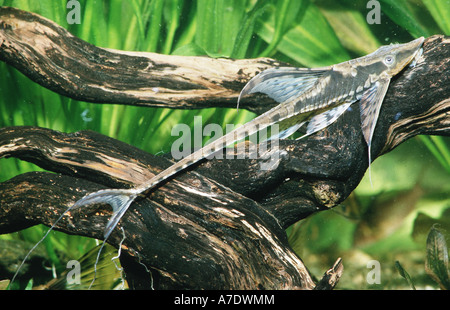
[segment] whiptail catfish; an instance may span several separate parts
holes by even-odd
[[[233,143],[275,124],[279,125],[279,134],[277,138],[286,138],[306,124],[306,134],[299,138],[310,135],[330,125],[354,103],[360,102],[361,130],[368,147],[369,173],[371,160],[371,144],[381,105],[389,85],[390,79],[401,71],[409,64],[413,64],[420,55],[424,38],[422,37],[408,43],[383,46],[369,55],[327,67],[310,69],[287,67],[274,68],[263,71],[250,80],[241,92],[237,102],[245,95],[258,92],[264,93],[280,104],[258,117],[187,156],[137,187],[129,189],[107,189],[94,192],[87,195],[68,208],[55,222],[39,242],[28,253],[11,281],[11,284],[31,252],[39,245],[67,212],[87,205],[104,203],[112,206],[114,212],[104,230],[105,242],[136,197],[146,193],[181,171]]]
[[[327,67],[311,69],[284,67],[265,70],[252,78],[242,90],[237,102],[244,96],[253,93],[264,93],[279,103],[279,105],[187,156],[135,188],[127,189],[106,189],[88,194],[67,209],[53,224],[43,237],[28,253],[17,270],[9,285],[11,285],[30,254],[45,238],[67,212],[87,205],[106,203],[113,207],[113,213],[104,230],[105,242],[131,204],[137,196],[143,195],[183,170],[229,145],[275,124],[279,125],[279,139],[288,137],[302,126],[306,125],[306,133],[300,139],[321,130],[334,122],[355,102],[359,102],[361,118],[361,129],[368,147],[369,167],[370,172],[372,138],[382,103],[391,79],[409,64],[414,64],[421,53],[424,38],[422,37],[408,43],[383,46],[369,55]],[[100,255],[101,249],[97,256],[97,262]]]
[[[274,68],[263,71],[249,81],[240,94],[238,101],[245,95],[258,92],[266,94],[280,104],[249,122],[187,156],[150,179],[142,185],[129,189],[106,189],[91,193],[76,202],[70,209],[75,209],[91,204],[105,203],[111,205],[113,209],[113,214],[105,228],[104,234],[105,240],[109,236],[127,209],[137,196],[157,187],[160,183],[219,150],[256,132],[277,123],[280,129],[279,138],[286,138],[302,126],[306,125],[306,133],[303,137],[310,135],[328,126],[347,110],[350,105],[356,102],[360,104],[361,127],[364,138],[368,146],[369,166],[371,161],[371,146],[372,138],[382,103],[392,77],[401,71],[416,58],[424,41],[422,37],[408,43],[383,46],[374,52],[363,57],[326,67],[309,69],[304,68],[284,67]]]

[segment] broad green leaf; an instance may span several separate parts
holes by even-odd
[[[144,17],[146,22],[148,18],[148,31],[146,35],[146,44],[144,48],[145,51],[153,52],[157,52],[159,39],[160,39],[160,35],[162,19],[164,4],[164,0],[152,0],[149,9],[149,17]]]
[[[297,0],[280,0],[276,2],[274,12],[274,33],[271,41],[267,48],[262,52],[261,56],[271,56],[282,38],[295,22],[296,17],[299,15],[303,15],[303,11],[306,9],[307,1]]]
[[[106,21],[108,26],[108,30],[106,34],[107,38],[108,46],[110,48],[120,49],[124,49],[124,38],[127,32],[127,28],[123,26],[123,22],[129,22],[129,17],[127,13],[126,7],[131,5],[129,4],[132,2],[128,2],[122,6],[122,0],[109,0],[110,8],[108,12]]]
[[[139,0],[132,0],[131,3],[131,5],[134,11],[139,35],[139,40],[143,43],[145,39],[145,26],[143,17],[142,10],[138,1]]]
[[[420,135],[419,138],[433,155],[436,159],[442,166],[444,169],[450,173],[450,150],[447,146],[443,137],[437,136],[424,136]]]
[[[413,37],[418,37],[423,36],[427,37],[431,35],[430,31],[420,23],[420,19],[415,15],[411,4],[406,0],[379,0],[381,3],[381,9],[391,20],[407,30]]]
[[[25,288],[25,290],[32,290],[33,286],[33,279],[30,279],[27,284]]]
[[[201,47],[195,43],[189,43],[178,48],[172,52],[172,55],[188,56],[192,56],[207,55],[208,53]]]
[[[377,49],[380,45],[380,43],[370,29],[365,17],[359,11],[341,6],[336,3],[331,9],[327,6],[320,7],[321,12],[323,13],[332,27],[344,47],[360,55],[365,55],[370,53]]]
[[[107,33],[107,25],[104,14],[103,5],[102,1],[90,1],[86,2],[82,18],[82,22],[83,26],[81,29],[83,30],[81,38],[88,41],[93,44],[99,46],[108,46],[107,37],[104,33]]]
[[[235,58],[245,58],[247,50],[248,52],[250,42],[253,35],[254,30],[257,20],[264,11],[265,7],[270,3],[264,0],[258,0],[255,4],[251,10],[246,14],[245,14],[242,22],[238,32],[237,31],[236,37],[234,42],[234,46],[232,51],[230,57]]]
[[[431,139],[434,143],[444,159],[446,163],[446,168],[447,166],[449,173],[450,171],[450,147],[444,142],[446,141],[444,137],[440,136],[430,136]]]
[[[220,0],[199,0],[197,6],[197,25],[195,39],[195,43],[206,51],[209,56],[214,57],[229,57],[234,53],[236,37],[240,34],[239,41],[246,49],[251,38],[251,33],[245,33],[245,29],[241,31],[242,27],[248,26],[252,30],[252,23],[243,23],[244,19],[247,19],[246,14],[247,1],[239,0],[230,0],[226,1]]]
[[[348,54],[341,44],[334,31],[328,23],[318,8],[313,3],[309,3],[303,14],[299,15],[294,25],[286,33],[280,41],[277,47],[277,51],[289,57],[299,63],[307,67],[317,67],[329,65],[345,61],[350,58]],[[259,36],[268,43],[272,42],[275,32],[275,12],[272,10],[256,31]]]
[[[173,49],[175,50],[183,46],[194,42],[195,40],[197,29],[197,22],[196,13],[197,11],[195,6],[185,5],[183,9],[182,15],[178,18],[180,18],[179,24],[180,23],[179,29],[175,39]]]
[[[450,289],[450,276],[448,267],[449,259],[448,254],[448,250],[444,235],[434,226],[431,229],[427,239],[427,254],[426,258],[425,267],[426,271],[430,277],[438,283],[442,289]]]
[[[65,14],[61,14],[61,12],[66,12],[66,8],[67,2],[65,1],[57,0],[49,2],[50,1],[41,1],[39,2],[42,15],[54,21],[60,25],[65,26],[67,26],[67,22],[65,16]]]
[[[235,41],[238,33],[241,27],[243,19],[246,14],[246,0],[228,0],[224,2],[223,12],[220,13],[223,14],[222,37],[221,37],[219,53],[223,55],[229,57],[233,51]]]
[[[433,17],[435,21],[446,35],[450,35],[450,1],[446,0],[423,0],[423,3],[429,11]]]
[[[2,290],[6,290],[8,287],[10,283],[10,280],[0,280],[0,291]]]
[[[224,18],[223,14],[225,5],[224,0],[199,0],[197,3],[197,26],[195,39],[195,43],[210,54],[220,54],[220,50],[222,37]]]
[[[162,52],[164,54],[170,54],[174,43],[175,33],[179,26],[179,22],[181,14],[181,9],[182,5],[181,0],[172,0],[170,1],[166,1],[165,3],[163,15],[165,21],[166,27],[166,34],[164,46]]]
[[[431,227],[436,224],[442,227],[450,227],[450,198],[440,200],[438,199],[429,199],[429,202],[427,204],[427,210],[432,208],[436,210],[444,210],[440,214],[433,217],[429,215],[422,212],[418,213],[414,220],[413,226],[413,230],[411,234],[412,237],[417,244],[425,244]],[[450,233],[448,232],[441,231],[446,238],[450,238]]]
[[[416,289],[411,278],[409,274],[403,267],[398,260],[397,262],[396,260],[395,265],[395,266],[400,275],[401,276],[406,280],[408,284],[411,288],[411,289],[415,290]]]

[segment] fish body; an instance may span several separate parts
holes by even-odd
[[[278,138],[285,138],[289,136],[302,126],[306,126],[306,134],[302,138],[312,134],[328,126],[347,110],[350,105],[359,101],[361,114],[361,127],[364,138],[368,146],[369,160],[369,169],[371,160],[370,148],[373,134],[380,110],[381,105],[389,85],[390,79],[414,60],[424,41],[423,37],[407,43],[383,46],[376,51],[366,56],[327,67],[310,69],[302,68],[281,67],[265,70],[250,80],[241,93],[237,102],[244,96],[256,92],[264,93],[279,103],[277,106],[227,134],[182,159],[153,177],[139,186],[129,189],[107,189],[88,194],[68,209],[76,209],[86,205],[100,203],[110,204],[113,209],[113,214],[104,230],[104,236],[106,240],[123,215],[137,196],[141,195],[156,187],[164,181],[190,166],[231,144],[275,124],[280,126]]]

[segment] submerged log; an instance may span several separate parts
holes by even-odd
[[[216,59],[200,56],[178,56],[144,52],[131,52],[97,47],[72,35],[65,29],[51,21],[36,14],[12,8],[2,7],[0,11],[0,59],[15,67],[34,81],[49,89],[77,100],[99,103],[112,103],[158,107],[183,108],[235,107],[239,93],[247,81],[258,72],[274,66],[280,66],[281,62],[268,58],[234,60],[224,58]],[[258,98],[251,98],[245,102],[245,108],[259,113],[276,103],[266,99],[270,106],[261,103]]]
[[[133,288],[186,289],[296,289],[332,288],[343,271],[340,259],[326,274],[321,282],[315,283],[301,260],[289,246],[284,230],[291,224],[316,212],[330,209],[344,200],[355,189],[367,169],[367,148],[361,132],[358,106],[354,105],[338,121],[319,133],[303,140],[282,140],[277,151],[276,169],[260,170],[261,159],[244,159],[238,160],[216,159],[202,162],[134,202],[108,240],[115,247],[122,245],[122,261],[128,281]],[[76,38],[54,23],[35,14],[9,8],[0,8],[0,59],[15,67],[36,82],[61,94],[84,101],[161,106],[173,108],[197,108],[234,105],[242,86],[258,71],[281,64],[271,59],[239,60],[173,56],[102,49]],[[128,187],[140,184],[173,163],[170,159],[149,154],[117,140],[89,131],[68,134],[37,127],[10,127],[0,129],[0,157],[13,157],[32,162],[54,173],[38,172],[23,174],[0,184],[0,233],[12,232],[41,223],[51,225],[72,204],[87,193],[109,187]],[[388,152],[407,139],[419,134],[450,135],[450,129],[450,60],[449,37],[435,36],[425,40],[423,55],[414,68],[409,67],[393,79],[384,101],[372,143],[372,159]],[[59,231],[102,239],[105,225],[111,213],[110,206],[89,206],[69,213],[55,226]],[[261,113],[276,104],[264,95],[252,95],[242,107]]]
[[[314,287],[314,283],[302,262],[288,246],[285,233],[274,217],[255,201],[231,190],[218,183],[195,172],[188,172],[169,182],[145,198],[137,200],[124,216],[119,226],[107,241],[118,247],[123,237],[120,228],[124,227],[125,239],[122,244],[122,257],[127,277],[135,287],[145,288],[236,289],[310,289]],[[51,225],[69,206],[89,192],[110,186],[124,187],[141,182],[171,163],[166,159],[154,156],[113,139],[91,132],[80,132],[73,134],[64,134],[47,129],[32,127],[8,127],[0,130],[1,156],[12,156],[30,161],[60,174],[41,172],[26,173],[0,184],[0,232],[5,233],[21,229],[40,223]],[[110,215],[109,207],[90,206],[86,208],[68,213],[55,228],[62,231],[102,239],[103,230]],[[143,268],[139,263],[145,264],[151,272],[136,272],[134,277],[128,278],[136,268]]]

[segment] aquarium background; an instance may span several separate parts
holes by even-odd
[[[74,35],[96,46],[131,51],[143,51],[169,54],[240,58],[270,57],[301,67],[315,67],[331,65],[370,53],[381,45],[406,42],[421,36],[428,37],[435,34],[450,35],[450,0],[381,0],[377,1],[333,0],[272,1],[268,0],[158,0],[102,1],[98,0],[80,1],[81,17],[79,24],[68,24],[66,17],[70,10],[65,0],[0,0],[0,5],[15,7],[42,15],[67,29]],[[433,136],[420,136],[409,140],[391,152],[377,159],[372,166],[373,188],[366,177],[348,199],[332,210],[316,214],[293,225],[286,231],[291,245],[315,276],[319,277],[341,256],[346,269],[336,289],[399,289],[426,288],[439,289],[439,283],[426,272],[427,249],[426,240],[433,225],[447,237],[450,224],[450,139]],[[62,96],[38,85],[10,66],[0,62],[0,126],[39,126],[65,132],[93,130],[133,145],[151,153],[161,155],[169,152],[176,137],[171,136],[172,126],[182,123],[193,126],[194,116],[202,116],[203,123],[241,124],[253,118],[254,114],[241,109],[237,115],[235,107],[194,110],[179,110],[81,102]],[[83,261],[84,283],[89,281],[98,241],[53,231],[36,252],[43,258],[39,268],[27,271],[16,287],[30,289],[45,285],[54,277],[64,278],[67,273],[67,260]],[[0,237],[4,250],[11,242],[27,250],[42,237],[47,227],[38,226]],[[32,164],[11,158],[0,160],[0,182],[23,173],[42,169]],[[122,287],[119,270],[105,258],[104,276],[96,281],[96,288],[109,289]],[[20,263],[26,252],[10,250],[5,254],[11,262]],[[375,267],[368,262],[379,262],[381,279],[370,278]],[[0,275],[0,280],[12,277],[9,270]],[[60,280],[59,288],[85,288],[66,285]],[[115,251],[104,251],[106,257]]]

